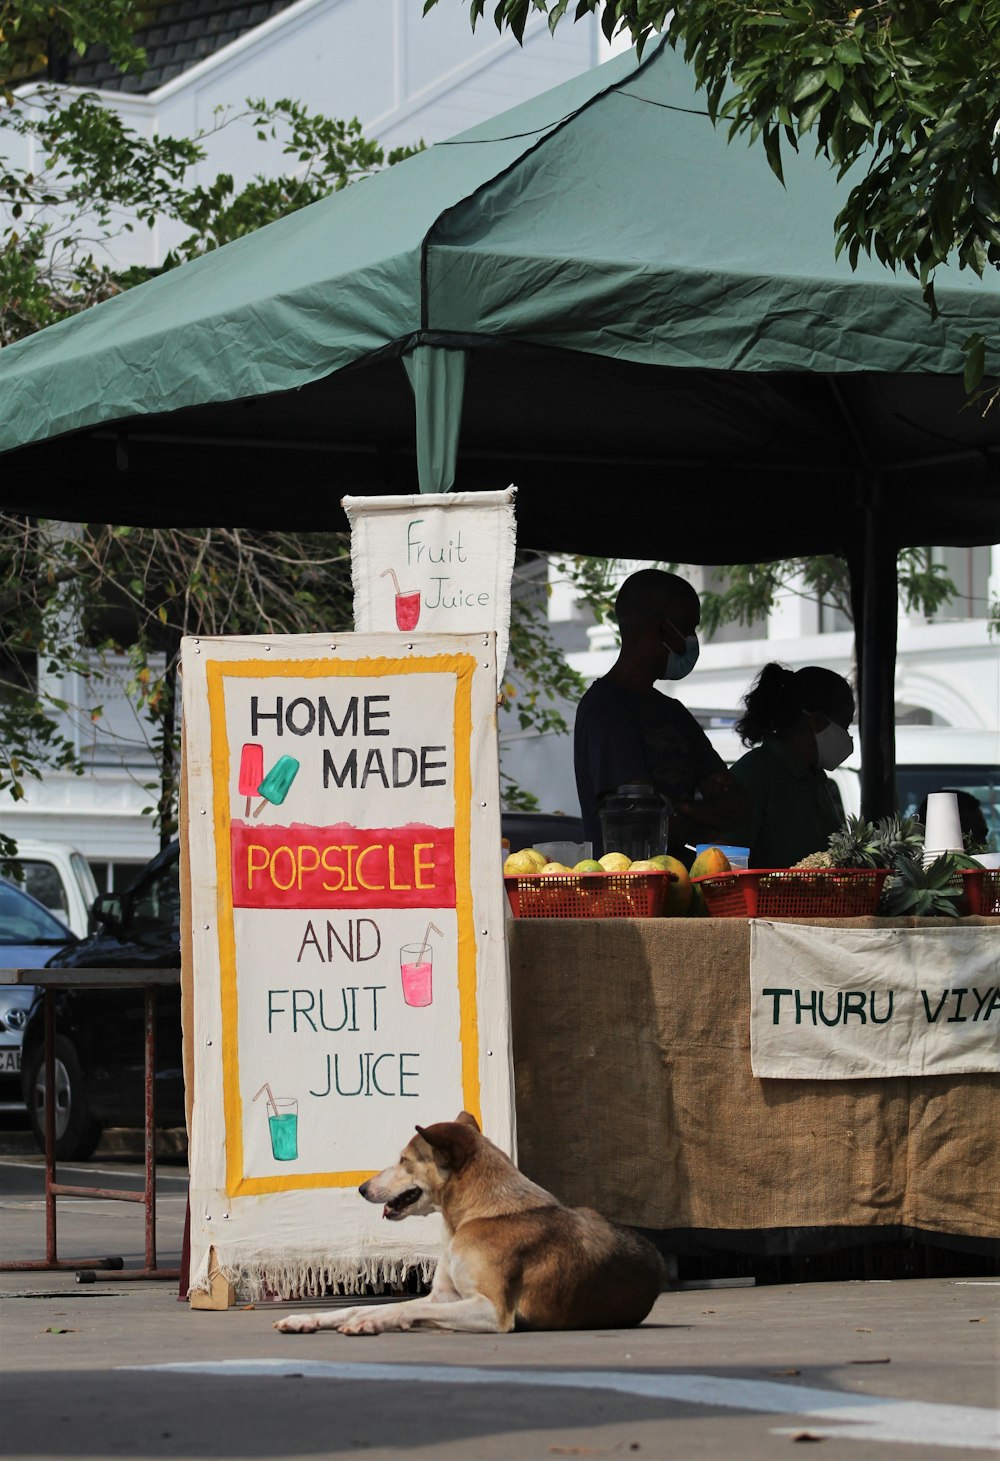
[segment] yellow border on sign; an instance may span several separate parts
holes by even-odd
[[[454,831],[460,1029],[463,1103],[482,1125],[480,1100],[476,949],[471,882],[471,797],[472,674],[477,661],[470,654],[440,654],[417,658],[368,658],[353,660],[210,660],[206,664],[211,741],[222,1030],[223,1105],[226,1130],[226,1184],[229,1197],[302,1189],[356,1186],[374,1173],[367,1171],[296,1174],[256,1178],[244,1176],[243,1114],[240,1090],[235,932],[232,896],[229,781],[231,758],[225,715],[224,682],[226,678],[324,677],[381,678],[395,675],[444,673],[455,675],[454,726],[455,784]]]

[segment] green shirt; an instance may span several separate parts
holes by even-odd
[[[790,867],[811,853],[827,850],[828,838],[843,823],[843,812],[837,787],[820,768],[806,766],[791,754],[783,742],[772,737],[751,750],[732,766],[732,773],[751,798],[753,809],[749,839],[751,867]]]

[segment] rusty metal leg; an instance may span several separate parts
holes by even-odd
[[[56,1195],[54,1190],[56,1183],[55,1059],[55,990],[47,988],[44,995],[44,1079],[45,1101],[45,1192],[46,1214],[46,1263],[53,1265],[57,1263]]]
[[[145,1087],[145,1267],[147,1271],[156,1271],[156,1166],[155,1100],[154,1095],[156,1039],[156,1009],[157,993],[155,987],[148,985],[145,989],[145,1065],[144,1069]]]

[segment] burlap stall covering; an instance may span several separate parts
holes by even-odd
[[[826,1081],[758,1080],[751,1073],[749,1045],[749,924],[741,919],[663,920],[519,920],[509,924],[519,1162],[526,1173],[572,1205],[593,1206],[610,1218],[647,1228],[752,1229],[831,1225],[870,1226],[901,1224],[944,1233],[1000,1238],[999,1081],[988,1075]],[[912,926],[913,920],[856,919],[854,927]]]

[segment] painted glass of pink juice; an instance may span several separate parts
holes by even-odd
[[[398,629],[403,632],[411,631],[415,629],[418,623],[420,614],[420,590],[411,592],[398,592],[395,597],[395,615]]]
[[[432,1002],[432,952],[429,945],[411,945],[400,948],[400,961],[402,985],[404,1000],[409,1006],[420,1007],[429,1006]]]

